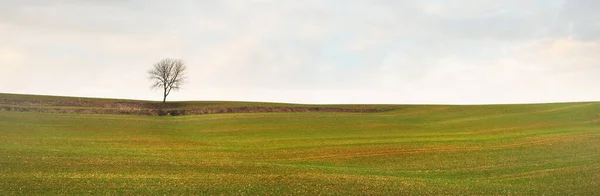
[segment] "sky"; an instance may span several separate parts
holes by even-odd
[[[522,103],[588,101],[600,101],[600,1],[594,0],[383,0],[176,0],[172,1],[150,0],[0,0],[0,92],[51,95],[161,100],[162,92],[151,89],[147,71],[162,58],[180,58],[186,63],[188,81],[180,91],[171,93],[167,100],[224,100],[306,103],[471,104]]]

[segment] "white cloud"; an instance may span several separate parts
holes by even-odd
[[[0,63],[1,73],[4,77],[12,75],[14,70],[22,66],[23,66],[24,61],[25,59],[25,55],[13,49],[0,47]]]
[[[163,57],[183,58],[190,67],[190,82],[185,90],[173,95],[173,99],[195,99],[260,100],[306,102],[361,102],[365,103],[440,102],[465,103],[600,99],[600,94],[590,91],[598,80],[600,62],[594,53],[600,49],[595,7],[596,2],[587,0],[573,1],[519,0],[497,1],[491,0],[427,1],[349,0],[342,4],[325,0],[287,1],[256,0],[250,1],[180,1],[167,3],[159,1],[5,1],[0,0],[0,33],[0,41],[8,49],[0,50],[2,70],[9,64],[21,67],[12,71],[13,75],[27,75],[26,81],[14,87],[2,87],[2,91],[153,99],[144,74],[151,64]],[[47,76],[49,72],[63,73],[62,77]]]
[[[371,28],[360,38],[350,41],[347,47],[350,51],[358,52],[370,49],[375,46],[384,42],[390,38],[389,34],[390,33],[385,30],[381,28],[380,28],[375,27]]]

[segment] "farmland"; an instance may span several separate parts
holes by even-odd
[[[210,194],[243,195],[269,194],[274,195],[307,195],[324,194],[347,195],[425,195],[431,194],[536,195],[593,195],[600,186],[600,102],[504,105],[309,105],[239,102],[174,102],[166,109],[193,110],[219,108],[208,114],[171,116],[120,114],[121,110],[154,110],[156,102],[0,94],[0,142],[0,195],[77,195],[86,194],[169,195]],[[281,108],[276,110],[267,110],[263,108]],[[223,108],[239,108],[231,111]]]

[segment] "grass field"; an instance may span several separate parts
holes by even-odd
[[[596,195],[600,186],[600,102],[543,104],[471,106],[420,106],[416,105],[376,106],[322,106],[327,107],[394,107],[392,111],[372,113],[303,112],[292,113],[238,113],[180,116],[151,116],[0,111],[0,195],[86,195],[90,194],[161,195],[217,194],[232,195],[310,195],[323,194],[346,195],[428,195],[433,194],[456,195]],[[48,97],[6,95],[0,99],[53,99]],[[212,105],[204,102],[185,102],[187,108],[196,105]],[[229,102],[234,105],[254,104]],[[270,103],[258,103],[267,108]]]

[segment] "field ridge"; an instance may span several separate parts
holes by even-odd
[[[239,102],[217,101],[190,101],[168,102],[164,104],[160,102],[133,100],[107,99],[51,96],[8,94],[4,94],[0,93],[0,111],[38,112],[47,113],[99,114],[117,114],[134,115],[167,116],[196,115],[203,114],[236,113],[257,113],[280,112],[344,112],[361,113],[384,112],[397,109],[397,106],[387,105],[322,105],[300,104],[275,103],[261,102]]]

